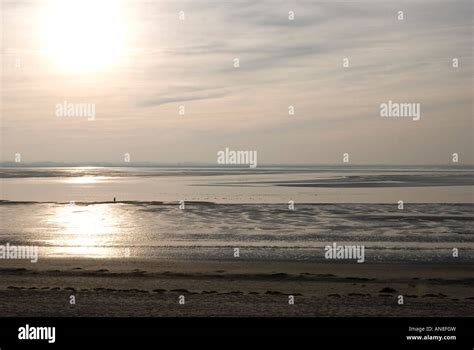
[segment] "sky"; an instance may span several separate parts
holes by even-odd
[[[178,163],[189,162],[216,163],[218,151],[226,149],[257,151],[259,164],[342,164],[344,153],[348,153],[351,164],[451,164],[453,153],[458,153],[460,164],[473,164],[473,2],[460,0],[386,1],[207,1],[119,1],[97,0],[27,1],[2,0],[0,161],[13,161],[18,152],[23,162],[47,161],[62,162],[122,162],[127,152],[132,162]],[[420,120],[380,117],[380,105],[387,102],[420,104]],[[95,118],[80,116],[57,116],[58,105],[93,105]],[[453,67],[453,58],[458,59],[458,67]],[[294,106],[294,115],[289,114],[289,106]]]

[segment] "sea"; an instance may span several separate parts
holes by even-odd
[[[4,167],[0,169],[0,244],[38,246],[40,259],[70,258],[113,259],[133,258],[137,259],[232,260],[238,258],[244,260],[326,262],[325,248],[334,244],[364,247],[365,263],[472,263],[474,256],[474,168],[470,167],[304,166],[271,166],[253,169],[204,166],[146,167]]]

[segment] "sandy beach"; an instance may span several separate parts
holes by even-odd
[[[0,288],[0,309],[2,316],[213,316],[382,316],[468,316],[474,314],[474,271],[470,265],[356,264],[330,264],[262,262],[184,261],[157,261],[82,259],[52,259],[37,268],[30,263],[10,261],[2,264]],[[404,295],[404,305],[398,305],[398,295]],[[76,305],[70,305],[70,295],[75,295]],[[185,305],[179,304],[179,296],[185,296]],[[289,304],[289,295],[294,295],[294,305]]]

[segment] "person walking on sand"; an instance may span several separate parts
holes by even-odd
[[[113,200],[115,204],[116,201],[116,198],[114,196]]]

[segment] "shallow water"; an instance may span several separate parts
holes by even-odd
[[[365,262],[415,262],[420,263],[472,261],[474,257],[472,170],[422,168],[409,169],[275,168],[261,169],[159,168],[2,168],[2,188],[0,244],[39,245],[40,258],[67,257],[83,257],[106,258],[119,257],[226,260],[234,260],[234,248],[240,248],[240,259],[278,261],[326,261],[324,247],[333,244],[365,246]],[[452,249],[459,249],[459,257],[453,258]],[[403,211],[398,208],[398,200],[404,200]],[[289,200],[294,201],[294,211],[289,208]],[[184,210],[178,205],[182,199],[185,206]]]
[[[365,262],[404,262],[415,261],[420,263],[473,261],[474,255],[473,214],[474,204],[412,204],[401,212],[396,205],[370,204],[298,204],[293,212],[283,204],[221,204],[187,203],[182,211],[177,203],[140,202],[124,203],[78,203],[74,204],[3,202],[0,206],[2,225],[0,233],[0,241],[18,245],[39,245],[40,258],[85,256],[101,258],[122,257],[188,259],[234,259],[234,248],[240,248],[240,259],[263,260],[325,261],[324,247],[335,243],[343,245],[363,245],[365,250]],[[453,259],[452,250],[456,246],[460,251],[459,257]]]
[[[204,168],[101,168],[81,167],[83,168],[2,168],[0,172],[0,189],[1,199],[13,201],[34,201],[77,202],[110,201],[115,197],[121,201],[203,201],[219,203],[287,203],[291,200],[297,203],[396,203],[400,200],[411,203],[474,203],[474,173],[472,168],[447,167],[443,168],[391,168],[349,167],[275,168],[243,169]]]

